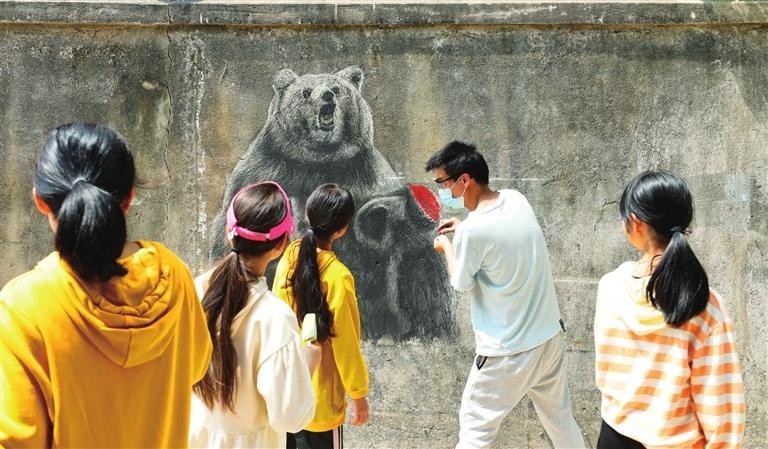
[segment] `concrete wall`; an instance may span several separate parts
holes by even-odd
[[[34,212],[30,197],[33,158],[52,126],[79,119],[109,123],[124,134],[134,151],[141,176],[156,188],[141,190],[130,214],[131,235],[164,241],[198,271],[205,268],[211,243],[210,225],[219,210],[229,174],[265,122],[275,73],[286,66],[298,73],[329,73],[353,64],[362,67],[367,78],[361,94],[372,107],[375,145],[406,183],[430,183],[422,168],[427,156],[451,138],[474,140],[490,162],[493,188],[517,188],[529,198],[544,229],[552,257],[560,303],[569,328],[567,357],[576,416],[593,444],[599,427],[599,394],[594,386],[592,324],[598,277],[635,255],[621,234],[616,201],[625,183],[642,169],[667,168],[687,178],[698,206],[691,243],[708,270],[713,286],[724,296],[735,325],[747,390],[748,412],[746,448],[768,447],[768,331],[768,69],[768,5],[757,2],[676,3],[667,5],[638,2],[526,2],[412,5],[362,2],[315,4],[239,2],[134,2],[0,2],[0,284],[28,269],[53,247],[46,221]],[[459,332],[456,338],[365,341],[372,378],[372,418],[367,427],[346,430],[349,447],[449,447],[456,442],[458,403],[474,349],[467,304],[461,297],[454,307]],[[549,447],[531,404],[526,400],[506,419],[495,448]]]

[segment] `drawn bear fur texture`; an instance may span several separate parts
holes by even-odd
[[[335,182],[348,189],[353,196],[358,211],[351,232],[336,244],[337,255],[350,269],[355,277],[364,337],[368,339],[390,338],[396,341],[415,338],[421,339],[454,337],[457,332],[454,315],[456,296],[450,287],[444,262],[431,246],[436,223],[425,214],[407,186],[400,182],[390,164],[374,146],[371,109],[361,94],[364,78],[362,69],[349,67],[333,74],[307,74],[299,76],[290,69],[280,70],[273,79],[274,94],[263,128],[234,168],[226,189],[221,211],[213,223],[211,259],[219,257],[227,250],[224,234],[224,213],[235,192],[249,184],[266,180],[278,180],[290,196],[300,232],[307,226],[300,222],[307,197],[319,184]]]

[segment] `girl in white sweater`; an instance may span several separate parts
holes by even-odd
[[[286,448],[286,432],[297,432],[312,420],[315,410],[315,397],[311,380],[311,372],[302,353],[296,317],[288,305],[268,291],[264,274],[268,263],[280,257],[294,228],[289,199],[281,187],[273,181],[246,186],[234,196],[227,212],[227,235],[232,251],[217,263],[214,268],[197,279],[197,285],[207,317],[208,327],[214,348],[210,366],[205,376],[194,388],[189,447],[222,448]],[[318,350],[310,344],[305,355],[315,366]]]

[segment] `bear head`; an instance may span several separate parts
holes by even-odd
[[[283,69],[276,74],[273,81],[275,94],[269,108],[267,126],[272,134],[272,139],[279,139],[285,148],[290,150],[286,157],[305,161],[340,162],[353,157],[359,152],[373,148],[373,128],[371,110],[361,93],[364,78],[362,69],[352,66],[332,74],[307,74],[299,76],[290,69]]]

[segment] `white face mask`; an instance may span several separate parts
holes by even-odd
[[[438,189],[438,195],[441,202],[446,208],[451,209],[464,209],[464,200],[463,196],[466,191],[466,185],[463,192],[457,199],[452,196],[452,190],[458,181],[458,180],[449,188],[444,188]]]

